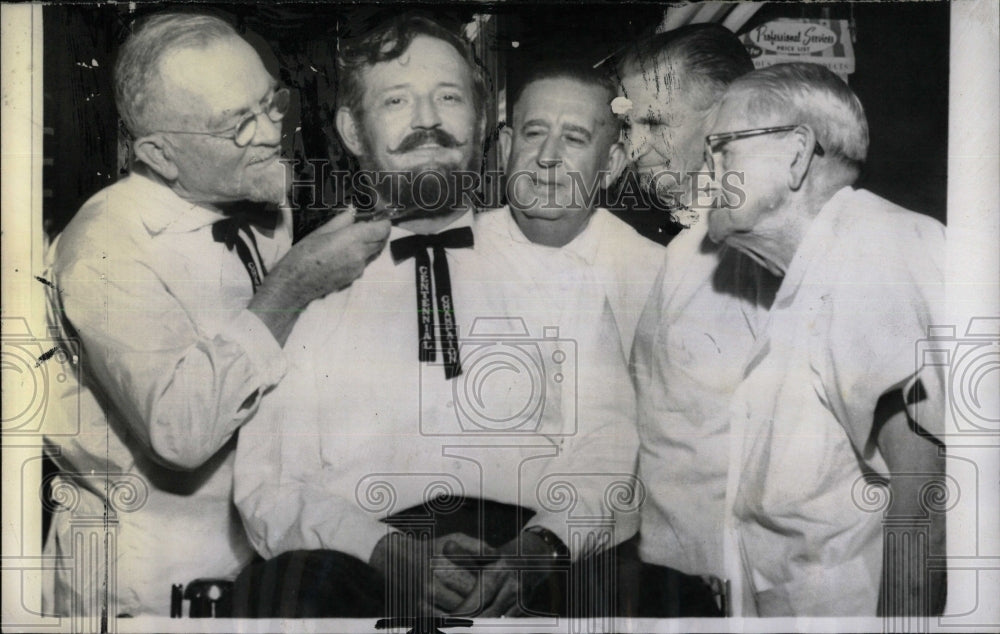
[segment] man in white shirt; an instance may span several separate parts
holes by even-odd
[[[55,512],[46,552],[62,557],[53,590],[45,596],[46,608],[61,614],[170,614],[172,584],[184,584],[198,577],[233,577],[252,555],[231,501],[234,434],[255,412],[286,371],[282,346],[299,312],[311,300],[348,285],[383,246],[389,223],[352,226],[350,217],[339,218],[292,248],[290,212],[276,209],[285,200],[285,168],[279,160],[281,125],[290,97],[266,71],[257,53],[224,20],[196,14],[159,14],[140,25],[122,47],[115,69],[116,103],[132,138],[135,165],[130,176],[92,196],[58,238],[53,248],[54,319],[82,344],[76,379],[60,385],[55,405],[80,403],[80,420],[57,419],[62,408],[54,407],[50,429],[74,432],[48,436],[49,451],[61,470],[52,486],[62,497],[72,491],[73,505]],[[86,550],[92,518],[110,518],[101,554]]]
[[[462,36],[426,18],[405,15],[374,28],[362,41],[342,44],[338,131],[363,168],[409,175],[399,190],[379,190],[375,212],[398,214],[389,247],[347,291],[311,304],[289,339],[289,375],[262,406],[259,416],[240,432],[234,494],[252,543],[268,561],[250,566],[237,582],[237,611],[256,616],[517,615],[527,612],[568,613],[567,582],[590,556],[629,536],[615,533],[615,512],[628,512],[635,447],[634,403],[612,313],[602,286],[586,283],[581,271],[547,285],[547,270],[526,263],[508,240],[485,236],[474,223],[472,206],[452,188],[459,170],[478,169],[484,132],[485,90],[478,66]],[[436,180],[440,174],[446,196],[430,195],[415,183]]]
[[[733,426],[740,430],[738,468],[731,473],[730,489],[748,614],[767,616],[862,616],[942,613],[945,596],[944,575],[927,567],[927,558],[945,555],[945,513],[929,491],[944,491],[943,400],[943,365],[917,366],[914,349],[933,324],[942,323],[944,227],[935,220],[903,209],[864,190],[852,189],[867,155],[868,128],[862,105],[847,85],[823,65],[783,64],[753,72],[733,82],[721,102],[718,117],[705,141],[706,162],[719,180],[726,173],[742,173],[745,186],[740,199],[709,212],[709,236],[741,250],[784,279],[732,402]],[[880,495],[892,504],[871,504]]]
[[[664,248],[641,235],[606,209],[595,206],[599,193],[617,180],[625,165],[624,151],[620,142],[620,120],[612,113],[611,102],[616,96],[616,86],[609,77],[586,66],[565,62],[542,64],[532,69],[513,97],[512,124],[502,129],[499,143],[502,159],[506,165],[508,207],[479,217],[480,229],[501,234],[541,270],[548,270],[547,283],[560,284],[561,277],[575,274],[575,269],[587,269],[593,284],[603,286],[617,326],[624,359],[629,359],[637,323],[663,259]]]
[[[753,68],[749,55],[733,33],[718,24],[698,24],[656,35],[625,52],[618,64],[622,100],[616,109],[625,111],[626,149],[641,179],[681,223],[687,225],[668,245],[665,259],[637,328],[631,368],[637,395],[640,444],[638,474],[646,489],[636,555],[630,563],[623,554],[620,587],[626,613],[654,617],[720,615],[720,607],[713,603],[702,577],[724,579],[723,528],[730,428],[727,407],[777,284],[772,276],[736,250],[715,245],[708,238],[704,212],[695,190],[709,179],[697,180],[703,160],[703,141],[719,97],[731,81]]]

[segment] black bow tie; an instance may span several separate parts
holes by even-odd
[[[426,235],[418,234],[396,239],[390,242],[390,251],[396,265],[412,257],[415,261],[417,312],[419,333],[418,358],[419,362],[432,362],[436,360],[436,332],[440,331],[445,376],[448,380],[461,374],[454,309],[446,249],[470,248],[474,246],[474,236],[470,227],[460,227],[437,234]],[[433,249],[433,294],[431,280],[431,264],[427,249]],[[437,309],[435,313],[432,297],[436,299]]]
[[[255,293],[267,271],[260,253],[252,228],[256,228],[263,232],[273,232],[280,217],[280,212],[272,207],[259,204],[247,203],[236,209],[222,209],[228,212],[226,216],[212,225],[212,235],[214,241],[224,244],[230,252],[235,248],[246,269]]]
[[[395,263],[399,263],[422,252],[426,253],[427,248],[445,249],[470,248],[474,246],[474,235],[470,227],[461,227],[434,234],[416,234],[392,240],[390,244],[390,251]]]
[[[269,205],[250,203],[241,203],[239,208],[232,206],[220,206],[221,210],[225,212],[226,216],[213,224],[212,233],[214,240],[225,244],[230,251],[234,248],[240,229],[244,229],[248,235],[252,235],[250,228],[255,228],[262,232],[273,232],[281,215],[280,211]]]

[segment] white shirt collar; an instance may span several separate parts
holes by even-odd
[[[507,233],[514,242],[531,245],[540,250],[546,250],[553,253],[557,252],[574,256],[589,264],[593,264],[597,256],[602,235],[607,229],[607,223],[611,212],[599,207],[590,217],[584,229],[567,244],[561,247],[551,247],[531,242],[524,234],[518,225],[509,206],[505,207],[495,212],[486,213],[503,213]]]
[[[163,233],[181,233],[195,231],[218,221],[224,216],[220,212],[183,199],[168,187],[138,173],[133,173],[128,178],[129,184],[134,190],[134,194],[144,198],[144,204],[140,208],[140,213],[143,223],[152,236]]]

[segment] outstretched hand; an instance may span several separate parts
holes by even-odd
[[[272,268],[248,306],[266,325],[279,344],[284,344],[300,312],[312,301],[347,287],[361,275],[368,263],[377,257],[384,247],[391,227],[389,221],[355,223],[353,212],[343,212],[301,240]]]

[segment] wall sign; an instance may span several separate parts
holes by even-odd
[[[855,60],[848,20],[800,19],[781,18],[762,24],[742,35],[741,39],[753,59],[755,68],[765,68],[778,63],[803,62],[822,64],[845,80],[855,69]]]

